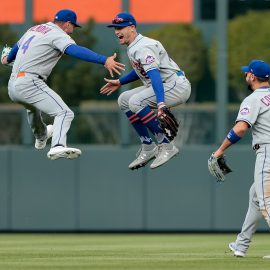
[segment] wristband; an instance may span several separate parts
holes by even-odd
[[[227,136],[226,138],[233,144],[237,142],[242,138],[240,137],[235,133],[233,129],[231,129],[227,135]]]

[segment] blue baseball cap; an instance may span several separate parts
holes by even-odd
[[[248,66],[242,66],[241,69],[242,70],[246,72],[249,72],[253,74],[257,77],[264,78],[268,78],[270,75],[270,68],[269,64],[261,60],[252,60],[249,64]]]
[[[56,14],[54,19],[58,21],[68,22],[68,21],[72,23],[75,27],[81,27],[81,25],[77,24],[77,16],[75,12],[71,10],[67,9],[63,9],[59,11]]]
[[[133,25],[136,27],[136,21],[134,17],[129,13],[122,12],[124,13],[120,13],[112,20],[112,24],[111,24],[106,27],[125,27]]]

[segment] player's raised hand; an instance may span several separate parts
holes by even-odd
[[[111,80],[106,78],[103,79],[107,82],[100,90],[100,93],[103,94],[109,95],[111,94],[120,88],[121,85],[119,79],[115,80]]]
[[[106,61],[104,66],[109,72],[112,78],[113,76],[114,78],[113,72],[117,73],[119,75],[121,74],[120,71],[124,71],[125,69],[125,65],[116,61],[115,62],[115,57],[116,59],[117,55],[115,52],[112,56],[108,57]]]

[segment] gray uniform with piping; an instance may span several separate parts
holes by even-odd
[[[160,42],[142,35],[138,34],[134,41],[127,47],[127,53],[133,68],[143,83],[144,85],[128,91],[123,92],[118,99],[119,107],[124,111],[130,110],[137,113],[148,105],[152,108],[157,108],[156,96],[152,86],[150,78],[147,76],[147,72],[153,69],[158,69],[160,73],[163,82],[165,98],[165,102],[168,107],[172,107],[186,102],[190,96],[191,90],[191,86],[188,80],[178,66],[168,55],[166,51]]]
[[[242,229],[236,240],[237,249],[243,252],[246,252],[250,244],[253,233],[255,233],[259,221],[263,216],[270,227],[270,88],[266,87],[262,87],[257,89],[242,102],[236,121],[244,121],[248,123],[252,130],[252,136],[253,140],[252,143],[253,147],[256,152],[256,158],[254,176],[254,182],[250,188],[249,197],[249,206]]]
[[[68,46],[76,43],[73,39],[54,23],[48,22],[49,23],[33,26],[22,36],[18,43],[19,50],[16,56],[8,86],[9,96],[15,102],[20,103],[27,109],[28,121],[36,138],[43,139],[46,137],[46,126],[42,119],[41,112],[43,112],[54,118],[52,142],[52,146],[59,145],[66,146],[66,135],[70,127],[71,122],[74,118],[74,114],[65,103],[60,96],[47,86],[46,81],[52,70],[59,60]]]

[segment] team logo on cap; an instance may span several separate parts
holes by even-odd
[[[112,20],[113,25],[114,24],[118,24],[126,21],[124,19],[117,16]]]
[[[246,106],[244,107],[240,110],[240,114],[242,115],[246,115],[250,113],[250,107]]]
[[[147,57],[146,55],[145,61],[147,64],[151,64],[151,63],[155,62],[155,60],[154,56],[150,55],[148,55]]]

